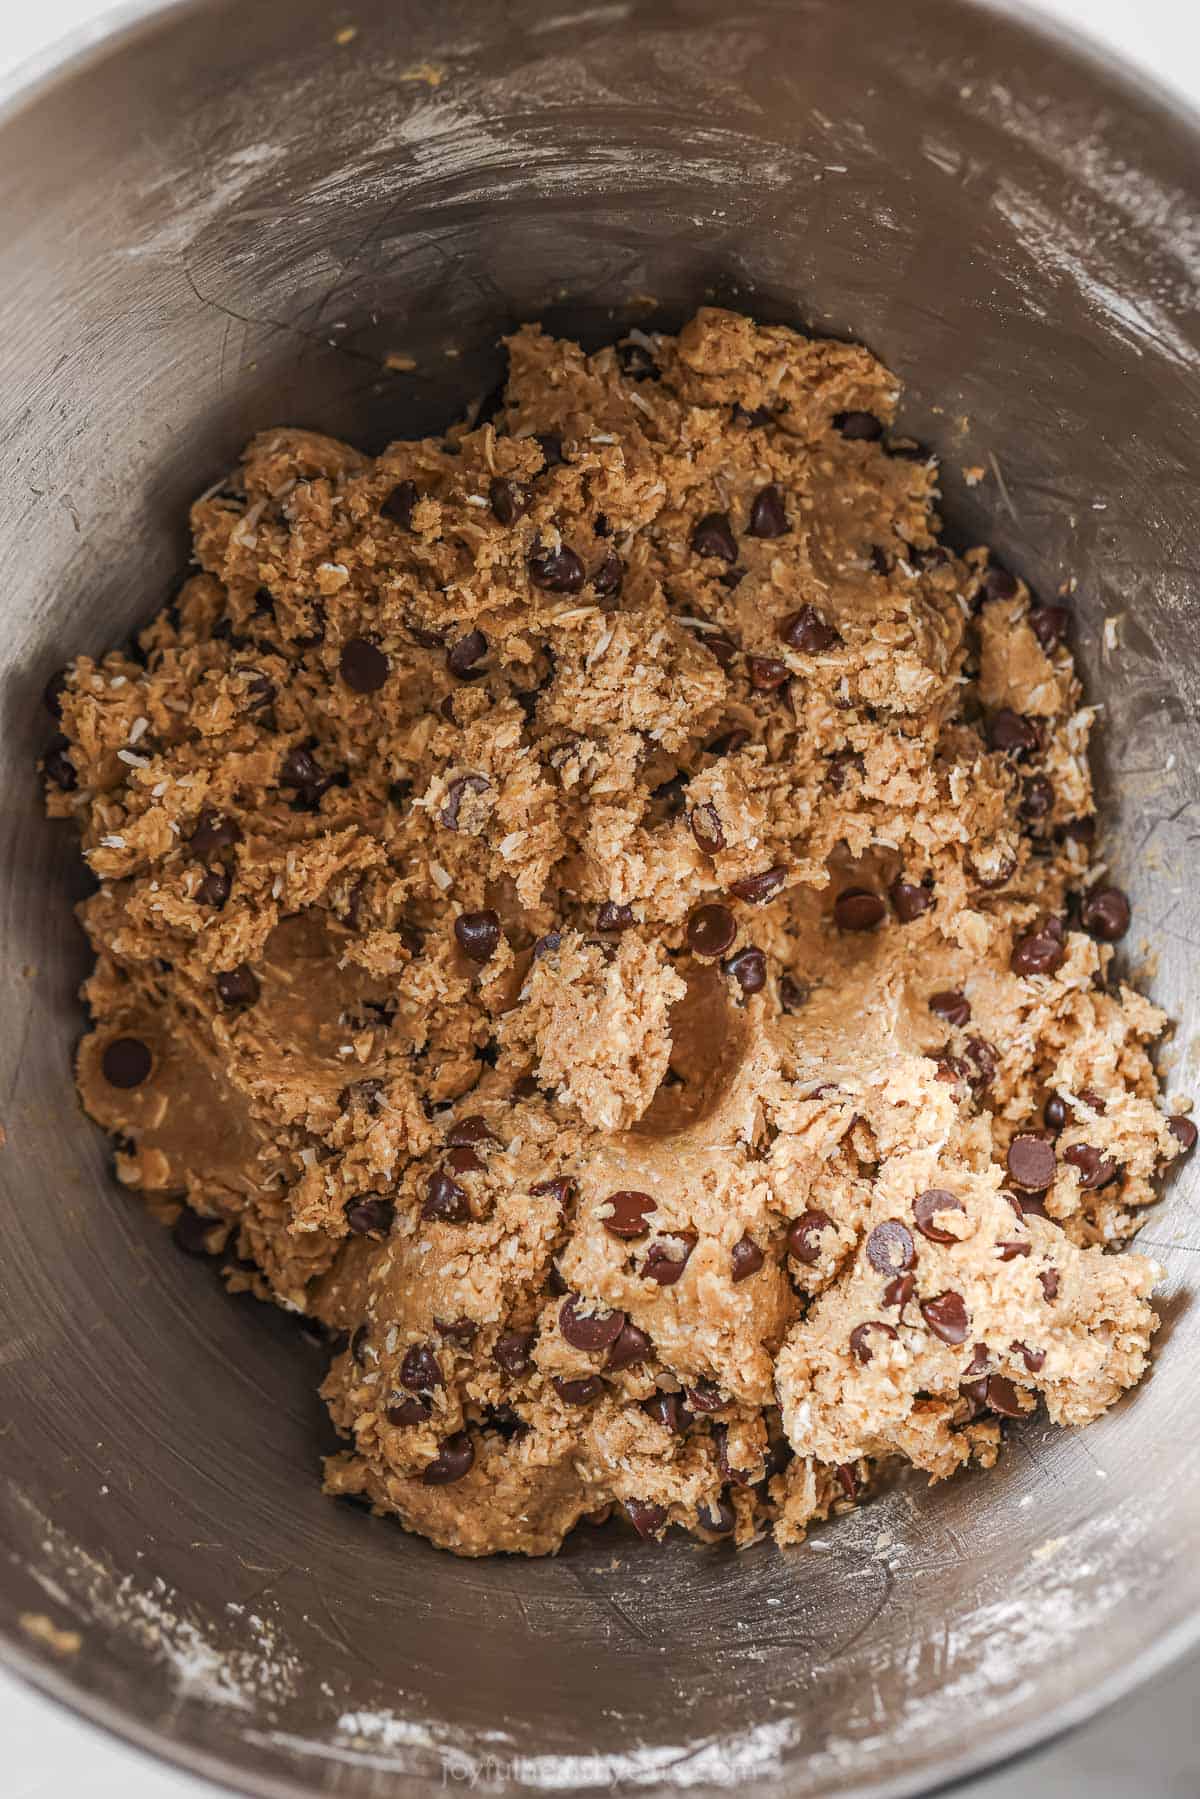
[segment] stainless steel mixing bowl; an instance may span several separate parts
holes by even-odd
[[[81,883],[70,833],[42,822],[33,764],[49,733],[39,690],[67,654],[117,641],[163,602],[185,552],[185,508],[253,430],[278,420],[319,427],[370,446],[436,426],[498,379],[498,332],[531,316],[597,341],[628,323],[676,323],[705,298],[865,340],[909,383],[905,424],[944,453],[946,513],[962,540],[989,539],[1046,594],[1077,575],[1078,644],[1092,695],[1102,698],[1113,862],[1158,957],[1153,989],[1181,1022],[1172,1086],[1196,1087],[1200,613],[1196,600],[1200,398],[1200,133],[1171,104],[1027,19],[953,0],[494,0],[201,1],[142,11],[18,83],[0,115],[0,606],[3,610],[0,800],[0,1123],[0,1631],[5,1659],[46,1691],[142,1745],[258,1794],[427,1795],[446,1785],[709,1792],[752,1781],[761,1795],[910,1794],[1031,1745],[1152,1674],[1197,1637],[1200,1579],[1196,1173],[1185,1168],[1144,1231],[1168,1269],[1155,1371],[1141,1390],[1083,1436],[1017,1428],[998,1471],[931,1490],[905,1483],[794,1553],[655,1548],[593,1531],[548,1561],[460,1563],[318,1493],[318,1357],[290,1319],[228,1298],[113,1183],[105,1144],[77,1110],[69,1076],[85,953],[68,908]],[[80,1632],[78,1652],[57,1655],[18,1622],[27,1613]]]

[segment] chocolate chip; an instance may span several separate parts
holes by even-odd
[[[989,1086],[994,1076],[998,1061],[997,1051],[988,1041],[978,1036],[972,1036],[967,1039],[964,1046],[965,1057],[969,1066],[968,1078],[973,1090],[977,1096]]]
[[[961,1295],[952,1291],[948,1291],[930,1300],[920,1303],[920,1310],[930,1330],[946,1344],[957,1345],[965,1340],[969,1331],[969,1319],[967,1309]]]
[[[421,1215],[424,1220],[448,1223],[464,1223],[470,1218],[470,1210],[465,1192],[445,1170],[437,1170],[429,1177],[426,1188],[426,1197],[422,1204]]]
[[[206,871],[197,888],[195,897],[197,902],[219,910],[227,903],[232,887],[232,877],[226,869],[218,867]]]
[[[1001,1262],[1007,1262],[1029,1256],[1032,1248],[1031,1243],[1027,1240],[1002,1241],[997,1244]]]
[[[766,958],[764,952],[756,946],[747,946],[723,964],[724,972],[735,979],[745,994],[749,995],[761,991],[765,985],[767,976]]]
[[[1017,580],[1010,572],[998,563],[992,563],[985,572],[982,584],[983,595],[988,600],[1008,600],[1016,597],[1019,587]]]
[[[642,1410],[664,1429],[674,1435],[682,1435],[686,1427],[687,1416],[681,1396],[677,1393],[657,1392],[650,1398],[642,1402]]]
[[[601,597],[610,597],[619,593],[622,586],[625,570],[624,562],[616,552],[610,550],[593,575],[591,583],[594,592]]]
[[[765,1258],[763,1250],[750,1235],[744,1234],[731,1250],[731,1280],[736,1284],[754,1275],[763,1265]]]
[[[375,643],[364,637],[352,637],[344,644],[339,661],[339,671],[342,679],[351,690],[360,694],[374,693],[383,687],[391,670],[387,656]]]
[[[474,1445],[468,1433],[463,1430],[443,1440],[435,1460],[426,1466],[422,1475],[423,1483],[430,1486],[441,1486],[455,1483],[465,1477],[471,1470],[475,1457]]]
[[[463,799],[466,794],[486,791],[489,787],[488,779],[479,774],[468,774],[456,778],[448,786],[445,800],[439,815],[441,824],[452,830],[458,830],[460,812]]]
[[[739,402],[735,401],[732,408],[732,421],[748,429],[762,428],[771,423],[773,415],[769,408],[762,406],[748,409]]]
[[[1047,1303],[1053,1303],[1059,1292],[1060,1279],[1058,1271],[1054,1267],[1039,1273],[1038,1279],[1043,1291],[1044,1297]]]
[[[1017,1186],[1032,1192],[1044,1192],[1053,1182],[1056,1170],[1056,1156],[1053,1143],[1037,1135],[1023,1133],[1014,1137],[1007,1150],[1006,1163],[1009,1175]]]
[[[985,1391],[985,1402],[988,1408],[999,1415],[1012,1419],[1019,1419],[1025,1416],[1025,1409],[1021,1404],[1019,1390],[1007,1377],[999,1374],[992,1374],[987,1379]]]
[[[715,1502],[698,1507],[697,1520],[698,1526],[713,1536],[724,1537],[732,1534],[736,1526],[736,1513],[731,1501],[722,1493]]]
[[[952,1026],[958,1028],[965,1026],[972,1016],[970,1002],[960,990],[939,991],[929,997],[928,1008],[933,1014]]]
[[[225,814],[212,808],[205,807],[201,811],[189,838],[189,848],[194,856],[202,860],[207,860],[220,851],[236,845],[241,839],[242,834],[237,822]]]
[[[622,1240],[631,1241],[647,1235],[649,1230],[647,1216],[657,1209],[657,1202],[648,1194],[634,1190],[618,1190],[609,1195],[604,1203],[607,1214],[602,1220],[605,1228],[610,1234]]]
[[[210,1256],[220,1252],[213,1237],[214,1227],[221,1225],[221,1220],[201,1215],[185,1205],[172,1225],[172,1237],[177,1248],[192,1256]]]
[[[693,836],[700,849],[709,856],[714,856],[726,847],[726,842],[718,812],[713,804],[706,803],[692,810],[689,821]]]
[[[1084,930],[1095,939],[1104,943],[1113,943],[1124,937],[1130,926],[1131,912],[1129,900],[1123,891],[1114,887],[1092,888],[1081,902],[1080,919]]]
[[[898,876],[891,884],[889,893],[897,918],[903,923],[913,922],[933,906],[934,896],[931,890],[923,885],[910,882]]]
[[[761,539],[774,539],[786,534],[790,527],[786,512],[783,493],[777,484],[771,482],[758,492],[752,504],[748,529],[749,535]]]
[[[867,1239],[866,1254],[873,1267],[881,1273],[894,1275],[910,1269],[916,1261],[916,1249],[912,1236],[906,1226],[898,1219],[888,1219],[875,1226]]]
[[[454,934],[461,950],[472,961],[481,965],[487,962],[495,952],[500,942],[500,923],[498,915],[493,909],[460,914],[454,924]]]
[[[1177,1114],[1167,1118],[1167,1128],[1181,1146],[1181,1154],[1187,1154],[1195,1147],[1199,1133],[1196,1124],[1189,1118],[1183,1115]]]
[[[401,1364],[399,1377],[402,1385],[410,1391],[428,1393],[444,1385],[441,1370],[435,1351],[427,1345],[413,1344],[406,1351]]]
[[[566,461],[563,450],[563,443],[561,435],[548,433],[546,434],[535,434],[535,440],[541,449],[546,470],[565,465]]]
[[[651,1356],[653,1348],[652,1341],[648,1334],[630,1322],[626,1321],[611,1348],[605,1362],[605,1368],[610,1371],[619,1371],[625,1368],[643,1363]]]
[[[413,1427],[426,1421],[431,1416],[432,1406],[428,1401],[418,1396],[403,1396],[396,1392],[390,1399],[385,1409],[385,1417],[388,1424],[396,1428],[404,1428]]]
[[[1020,715],[1011,709],[1003,708],[994,715],[988,726],[988,741],[993,750],[1020,758],[1039,750],[1042,743],[1041,729],[1035,720]]]
[[[632,927],[636,922],[632,907],[628,905],[621,905],[611,902],[603,902],[597,912],[597,929],[604,933],[620,933]]]
[[[801,1214],[789,1227],[787,1241],[789,1253],[798,1261],[809,1266],[816,1265],[821,1256],[820,1240],[822,1233],[832,1227],[832,1219],[821,1209],[810,1209]]]
[[[261,712],[276,699],[276,688],[274,682],[262,671],[251,665],[236,666],[233,672],[243,678],[246,684],[245,696],[247,703],[247,710],[253,713]],[[259,646],[265,650],[271,650],[272,646],[264,643]]]
[[[515,1377],[525,1374],[531,1365],[531,1353],[534,1341],[534,1333],[512,1329],[501,1333],[496,1342],[493,1353],[496,1363],[508,1375]]]
[[[636,342],[619,344],[617,352],[622,372],[627,378],[639,381],[658,376],[660,372],[657,364],[646,347]]]
[[[1028,622],[1035,634],[1044,652],[1048,653],[1066,637],[1070,624],[1070,614],[1067,608],[1056,605],[1043,605],[1032,608],[1028,616]]]
[[[1022,1342],[1015,1342],[1010,1345],[1011,1353],[1019,1353],[1022,1357],[1029,1372],[1034,1373],[1040,1372],[1045,1362],[1045,1352],[1038,1350],[1031,1349]]]
[[[874,415],[864,410],[849,410],[835,414],[832,422],[834,426],[845,438],[856,441],[876,441],[882,437],[884,424]]]
[[[791,1014],[801,1010],[807,1003],[810,997],[810,989],[790,973],[784,973],[779,982],[779,996],[782,1010],[786,1013]]]
[[[496,1140],[483,1117],[476,1115],[471,1115],[453,1122],[446,1133],[446,1144],[456,1147],[471,1146]]]
[[[577,1294],[570,1294],[564,1301],[559,1312],[559,1328],[566,1342],[576,1349],[593,1352],[608,1348],[616,1341],[625,1323],[625,1314],[620,1311],[596,1311],[592,1302],[586,1301]]]
[[[770,899],[783,885],[788,873],[786,865],[777,865],[753,875],[732,882],[728,890],[731,895],[748,903],[761,904]]]
[[[718,958],[731,946],[736,936],[736,921],[727,908],[718,904],[708,904],[697,909],[689,918],[686,932],[688,945],[695,954],[708,958]]]
[[[142,1084],[151,1072],[153,1058],[149,1047],[138,1038],[122,1037],[109,1042],[101,1054],[101,1068],[104,1078],[110,1086],[120,1089],[132,1089]]]
[[[701,638],[701,644],[714,658],[723,669],[728,669],[738,652],[738,645],[728,636],[721,633],[705,633]],[[729,577],[720,577],[723,584]]]
[[[447,653],[446,664],[449,671],[457,680],[474,679],[479,672],[476,666],[488,652],[488,640],[482,631],[473,629],[454,643]]]
[[[604,1382],[601,1377],[594,1375],[581,1378],[571,1379],[560,1377],[553,1377],[552,1384],[561,1401],[566,1405],[576,1407],[587,1405],[595,1400],[604,1389]]]
[[[731,563],[736,560],[737,546],[728,516],[721,512],[712,512],[701,517],[693,529],[690,541],[691,551],[700,556],[721,558]]]
[[[491,508],[498,521],[509,527],[528,511],[531,497],[528,488],[513,478],[498,478],[492,481],[489,493]]]
[[[224,1005],[230,1008],[253,1004],[259,998],[260,984],[254,973],[245,962],[233,969],[216,974],[215,983],[218,995]]]
[[[287,752],[281,764],[279,778],[281,784],[303,790],[318,788],[324,777],[324,772],[312,754],[304,748],[296,747]]]
[[[902,1311],[912,1297],[915,1287],[915,1276],[911,1273],[905,1273],[888,1282],[883,1291],[881,1302],[885,1309],[897,1309]]]
[[[751,686],[760,691],[772,691],[782,686],[789,679],[790,671],[785,663],[775,658],[759,656],[750,656],[746,662]]]
[[[1043,1109],[1043,1117],[1045,1125],[1056,1134],[1062,1130],[1072,1116],[1071,1109],[1059,1093],[1053,1091],[1046,1099]]]
[[[1103,1155],[1099,1149],[1089,1144],[1081,1143],[1069,1147],[1063,1151],[1063,1159],[1077,1170],[1079,1178],[1078,1185],[1082,1190],[1097,1190],[1109,1184],[1116,1178],[1119,1171],[1116,1162]]]
[[[1029,822],[1038,822],[1046,818],[1053,809],[1055,796],[1051,782],[1044,775],[1034,775],[1024,782],[1018,810],[1021,818]]]
[[[78,772],[68,753],[66,738],[60,738],[47,752],[43,760],[43,768],[47,778],[65,792],[75,791],[78,786]]]
[[[818,611],[811,605],[805,605],[784,619],[779,629],[779,635],[782,641],[798,652],[806,654],[821,654],[842,641],[838,632],[826,622]]]
[[[391,491],[380,506],[380,514],[406,529],[412,529],[412,513],[418,498],[417,490],[412,480],[401,480]]]
[[[1090,845],[1094,842],[1096,834],[1096,820],[1094,815],[1071,818],[1059,824],[1056,835],[1064,841],[1072,841]]]
[[[539,544],[531,552],[528,565],[531,578],[538,587],[553,593],[571,594],[579,592],[585,581],[585,567],[576,553],[564,544],[555,550]]]
[[[1016,940],[1011,953],[1010,968],[1017,976],[1051,975],[1061,967],[1066,958],[1066,947],[1060,930],[1055,931],[1056,919],[1042,926]]]
[[[468,1145],[460,1145],[449,1150],[446,1156],[446,1166],[450,1173],[455,1176],[483,1171],[484,1165],[474,1149]]]
[[[673,1232],[672,1238],[682,1243],[682,1249],[664,1242],[652,1244],[643,1262],[641,1270],[642,1277],[663,1286],[672,1286],[678,1282],[684,1271],[693,1249],[695,1240],[691,1232]]]
[[[855,887],[846,889],[839,893],[834,903],[834,919],[838,929],[849,932],[863,932],[876,929],[886,916],[886,906],[881,897],[870,890]]]
[[[959,1240],[957,1236],[936,1223],[939,1214],[952,1211],[965,1212],[965,1208],[961,1199],[948,1190],[930,1189],[921,1193],[913,1202],[914,1219],[917,1229],[930,1241],[941,1244],[953,1243]]]
[[[394,1222],[395,1208],[393,1201],[377,1195],[367,1195],[353,1199],[346,1204],[344,1216],[351,1234],[359,1235],[386,1236],[390,1231]]]
[[[667,1508],[660,1504],[637,1500],[625,1500],[622,1509],[640,1538],[647,1539],[657,1537],[667,1520]]]
[[[837,1464],[835,1468],[835,1473],[846,1499],[853,1501],[857,1496],[860,1485],[856,1468],[853,1464]]]
[[[465,1318],[447,1322],[434,1318],[434,1324],[439,1334],[443,1339],[463,1348],[469,1348],[477,1335],[479,1327],[475,1321]]]
[[[893,1327],[883,1321],[873,1320],[858,1324],[852,1331],[849,1339],[850,1349],[858,1361],[865,1365],[873,1359],[873,1351],[870,1339],[873,1333],[879,1333],[893,1340],[897,1339],[898,1333]]]

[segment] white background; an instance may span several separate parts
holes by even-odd
[[[1200,1694],[1200,1664],[1195,1662],[1090,1728],[1014,1770],[974,1784],[961,1799],[1113,1799],[1195,1799],[1200,1793],[1200,1737],[1194,1714]],[[210,1799],[218,1790],[163,1768],[93,1730],[0,1674],[0,1752],[3,1756],[1,1799]],[[1200,107],[1200,10],[1189,0],[1042,0],[1040,7],[1100,39]],[[0,77],[65,34],[121,9],[97,0],[43,0],[20,6],[1,2]]]

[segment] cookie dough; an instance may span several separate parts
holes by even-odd
[[[96,956],[77,1074],[86,1110],[116,1138],[116,1167],[193,1249],[224,1256],[226,1279],[319,1322],[335,1351],[322,1391],[344,1443],[325,1480],[459,1554],[553,1551],[577,1522],[619,1509],[643,1537],[680,1525],[704,1538],[799,1540],[810,1521],[853,1503],[897,1456],[938,1478],[997,1455],[1002,1420],[1044,1406],[1054,1422],[1085,1424],[1143,1373],[1154,1326],[1152,1261],[1122,1252],[1163,1164],[1193,1145],[1195,1127],[1165,1111],[1148,1050],[1165,1019],[1110,967],[1129,905],[1094,862],[1088,733],[1063,604],[1039,602],[983,549],[957,555],[939,540],[937,461],[893,432],[897,382],[867,351],[706,308],[675,337],[637,333],[592,355],[530,326],[509,339],[509,382],[496,415],[370,457],[307,430],[268,430],[192,512],[195,571],[132,647],[73,662],[48,692],[64,734],[45,760],[51,814],[75,820],[97,887],[80,912]]]

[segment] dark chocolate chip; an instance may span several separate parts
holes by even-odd
[[[556,433],[536,434],[534,439],[541,449],[546,470],[565,465],[567,460],[564,454],[562,437]]]
[[[448,1223],[462,1223],[470,1218],[470,1210],[465,1192],[445,1170],[437,1170],[429,1178],[426,1188],[426,1196],[422,1204],[421,1215],[424,1220]]]
[[[857,1325],[852,1331],[849,1339],[850,1349],[858,1361],[864,1365],[872,1361],[873,1351],[870,1339],[873,1334],[880,1334],[895,1340],[899,1334],[892,1326],[882,1321],[872,1320]]]
[[[227,903],[232,887],[232,877],[227,869],[217,867],[206,871],[197,888],[195,897],[197,902],[219,910]]]
[[[626,1321],[611,1348],[605,1362],[605,1368],[610,1371],[619,1371],[625,1368],[643,1363],[652,1355],[653,1345],[648,1334],[630,1322]]]
[[[990,1410],[1002,1416],[1012,1419],[1019,1419],[1025,1417],[1025,1408],[1021,1405],[1019,1390],[1011,1380],[1001,1374],[991,1374],[986,1381],[984,1401]]]
[[[471,1146],[496,1141],[483,1116],[471,1115],[452,1122],[446,1134],[446,1143],[453,1147]]]
[[[122,1037],[109,1042],[101,1054],[101,1068],[104,1078],[110,1086],[120,1089],[132,1089],[142,1084],[151,1072],[153,1059],[149,1047],[138,1038]]]
[[[417,490],[412,480],[401,480],[391,491],[380,506],[380,514],[406,529],[412,529],[412,513],[418,498]]]
[[[566,1342],[576,1349],[593,1352],[608,1348],[616,1341],[626,1321],[624,1312],[596,1310],[592,1302],[586,1301],[577,1294],[570,1294],[564,1301],[559,1312],[559,1328]]]
[[[989,1086],[994,1076],[998,1060],[998,1055],[993,1045],[979,1036],[971,1036],[965,1041],[964,1050],[969,1069],[968,1079],[977,1096]]]
[[[832,1227],[832,1220],[822,1209],[810,1209],[801,1214],[789,1227],[787,1240],[789,1252],[796,1260],[811,1267],[819,1261],[821,1252],[820,1241],[822,1233]]]
[[[597,910],[597,930],[604,933],[620,933],[632,927],[636,922],[632,906],[610,902],[603,902]]]
[[[508,1375],[515,1377],[525,1374],[531,1365],[531,1355],[535,1333],[511,1329],[501,1333],[496,1342],[493,1353],[496,1363]]]
[[[917,1229],[932,1242],[946,1244],[958,1241],[956,1235],[935,1223],[939,1214],[953,1211],[964,1212],[965,1208],[960,1198],[945,1189],[929,1189],[918,1195],[913,1204],[914,1218]]]
[[[440,821],[444,826],[452,830],[458,830],[460,811],[465,794],[487,791],[490,783],[484,776],[472,773],[455,778],[448,786],[445,799],[439,815]]]
[[[65,792],[75,791],[78,786],[78,772],[68,753],[68,747],[66,738],[59,738],[43,757],[43,769],[48,779]]]
[[[839,930],[850,932],[865,932],[877,928],[886,916],[886,906],[881,897],[872,891],[858,887],[845,889],[839,893],[834,903],[834,920]]]
[[[674,1435],[682,1435],[686,1427],[687,1415],[682,1398],[679,1393],[657,1392],[650,1398],[642,1402],[642,1410],[664,1429]]]
[[[396,1391],[391,1397],[385,1409],[385,1417],[388,1424],[396,1428],[404,1428],[413,1427],[427,1421],[433,1411],[430,1402],[418,1396],[402,1395]]]
[[[785,663],[776,658],[760,656],[750,656],[747,660],[747,667],[751,686],[759,691],[772,691],[782,686],[789,678],[791,672]]]
[[[971,1009],[970,1002],[960,990],[939,991],[929,997],[928,1008],[933,1014],[954,1027],[961,1028],[969,1022],[971,1017]]]
[[[651,1245],[643,1262],[641,1270],[642,1277],[653,1281],[660,1286],[672,1286],[678,1282],[684,1271],[694,1247],[694,1238],[690,1232],[674,1232],[672,1238],[683,1243],[682,1250],[673,1243],[660,1242]]]
[[[455,1483],[465,1477],[471,1470],[475,1457],[473,1441],[467,1432],[461,1431],[443,1440],[436,1459],[425,1467],[422,1476],[423,1483],[430,1486],[441,1486]]]
[[[701,517],[693,529],[690,541],[691,549],[695,554],[710,558],[721,558],[731,563],[736,560],[737,546],[728,516],[721,512],[712,512]]]
[[[835,1468],[835,1474],[846,1498],[851,1501],[857,1497],[860,1485],[857,1470],[854,1464],[837,1464]]]
[[[455,642],[447,652],[446,663],[449,672],[457,679],[473,679],[480,672],[476,666],[488,652],[488,640],[482,631],[474,629]]]
[[[564,1208],[574,1196],[574,1184],[568,1177],[557,1176],[531,1186],[530,1193],[534,1196],[549,1196],[560,1208]],[[564,1284],[560,1292],[565,1293],[567,1289]]]
[[[718,904],[708,904],[695,910],[689,918],[686,931],[688,945],[695,954],[708,958],[716,958],[724,954],[732,944],[736,936],[736,921],[727,908]]]
[[[295,747],[287,752],[281,764],[279,778],[282,785],[304,790],[318,787],[324,778],[324,772],[311,752],[301,747]]]
[[[1053,787],[1048,778],[1042,775],[1035,775],[1024,781],[1018,810],[1022,819],[1036,823],[1046,818],[1053,809],[1055,796]]]
[[[731,1280],[736,1284],[754,1275],[763,1265],[765,1258],[763,1250],[751,1236],[745,1233],[731,1249]]]
[[[218,1219],[203,1216],[185,1205],[181,1210],[172,1227],[172,1236],[176,1246],[187,1254],[195,1256],[210,1256],[219,1252],[213,1237],[214,1227],[222,1222]]]
[[[912,923],[934,905],[934,896],[931,890],[925,886],[897,877],[891,884],[889,891],[892,905],[899,920],[904,923]]]
[[[1056,1156],[1053,1143],[1038,1135],[1023,1133],[1014,1137],[1007,1150],[1006,1163],[1009,1176],[1018,1187],[1034,1193],[1045,1192],[1053,1182],[1056,1170]]]
[[[552,1384],[562,1403],[571,1406],[583,1406],[593,1402],[604,1389],[604,1382],[600,1376],[594,1375],[581,1378],[571,1379],[560,1377],[553,1377]]]
[[[402,1385],[407,1389],[414,1392],[430,1393],[444,1384],[439,1362],[435,1352],[429,1345],[413,1344],[407,1350],[402,1360],[399,1377]]]
[[[1066,638],[1070,624],[1070,614],[1067,608],[1057,605],[1041,605],[1031,609],[1027,620],[1035,634],[1044,652],[1048,653]]]
[[[781,978],[779,984],[779,996],[782,1010],[786,1013],[791,1014],[801,1010],[807,1003],[810,996],[810,989],[790,973],[785,973]]]
[[[896,1219],[888,1219],[875,1226],[867,1239],[866,1254],[873,1267],[882,1274],[895,1275],[910,1269],[916,1261],[916,1250],[912,1235],[904,1224]]]
[[[699,848],[707,855],[714,856],[725,848],[726,842],[719,815],[713,803],[705,803],[692,810],[689,821],[693,836]]]
[[[549,592],[565,594],[578,593],[584,584],[586,573],[583,563],[576,553],[564,544],[555,550],[539,544],[534,547],[529,559],[529,573],[535,585]]]
[[[1043,1117],[1046,1127],[1058,1135],[1073,1115],[1066,1101],[1056,1092],[1052,1092],[1046,1099],[1043,1109]]]
[[[353,1235],[387,1236],[394,1222],[395,1208],[393,1201],[377,1195],[364,1195],[347,1202],[344,1214],[348,1228]]]
[[[1051,1268],[1040,1273],[1038,1277],[1046,1302],[1053,1303],[1059,1293],[1060,1278],[1057,1269]]]
[[[1181,1154],[1186,1154],[1195,1148],[1198,1136],[1197,1125],[1187,1116],[1176,1114],[1167,1119],[1167,1128],[1181,1146]]]
[[[232,847],[240,841],[242,833],[236,821],[227,815],[206,806],[200,813],[188,841],[192,854],[202,860],[207,860],[220,851]]]
[[[1013,1342],[1010,1346],[1012,1353],[1021,1355],[1029,1372],[1034,1373],[1040,1372],[1045,1362],[1045,1352],[1038,1350],[1031,1349],[1022,1342]]]
[[[216,974],[215,983],[218,995],[224,1005],[231,1008],[253,1004],[259,998],[260,986],[257,977],[245,962],[233,969]]]
[[[478,1324],[473,1320],[464,1317],[454,1321],[444,1321],[434,1318],[434,1325],[441,1337],[461,1348],[470,1348],[478,1332]]]
[[[667,1508],[660,1504],[632,1499],[623,1502],[623,1509],[629,1521],[639,1536],[644,1539],[656,1538],[667,1521]]]
[[[1061,967],[1066,958],[1066,947],[1061,933],[1053,928],[1057,921],[1052,920],[1015,941],[1010,958],[1010,966],[1013,973],[1025,977],[1036,975],[1051,975]]]
[[[496,478],[491,484],[489,497],[492,511],[499,522],[509,527],[528,511],[530,500],[529,490],[517,480],[508,478]]]
[[[821,654],[841,642],[840,634],[823,619],[820,613],[811,605],[806,605],[784,619],[779,629],[779,635],[782,641],[795,650],[805,654]]]
[[[497,949],[501,937],[499,916],[493,909],[460,914],[454,924],[455,937],[463,953],[472,961],[481,965],[487,962]]]
[[[594,592],[602,598],[612,597],[620,592],[624,577],[625,569],[623,561],[615,551],[610,550],[592,576],[591,584]]]
[[[774,539],[786,534],[790,527],[785,507],[784,496],[778,484],[770,483],[762,488],[756,495],[751,507],[748,530],[750,536],[761,539]]]
[[[747,946],[723,964],[724,972],[735,979],[747,996],[760,991],[765,987],[767,975],[766,958],[764,952],[756,946]]]
[[[992,563],[985,572],[982,584],[983,595],[988,600],[1008,600],[1016,597],[1019,590],[1017,579],[1006,569],[998,563]]]
[[[697,1521],[699,1527],[713,1536],[726,1537],[732,1534],[736,1526],[736,1512],[731,1502],[723,1492],[715,1502],[703,1505],[698,1508]]]
[[[883,425],[879,418],[865,410],[849,410],[835,414],[832,422],[834,426],[845,438],[856,441],[878,441],[883,435]]]
[[[1038,751],[1043,743],[1041,729],[1035,720],[1021,715],[1010,709],[1004,708],[995,713],[988,726],[988,741],[993,750],[1019,758]]]
[[[730,883],[729,891],[732,896],[752,904],[762,904],[774,896],[786,879],[788,871],[786,865],[776,865],[768,869]]]
[[[619,1190],[610,1194],[604,1203],[608,1214],[602,1221],[606,1230],[612,1235],[622,1240],[633,1241],[649,1233],[648,1215],[657,1209],[657,1202],[648,1194],[634,1190]]]
[[[969,1318],[966,1306],[961,1296],[954,1291],[947,1291],[932,1299],[920,1303],[920,1310],[929,1329],[943,1342],[950,1345],[956,1345],[965,1341],[969,1331]]]
[[[1086,1143],[1071,1145],[1063,1153],[1063,1160],[1078,1170],[1078,1186],[1084,1190],[1097,1190],[1109,1184],[1116,1178],[1119,1171],[1115,1161],[1105,1156],[1098,1148]]]
[[[1131,908],[1127,895],[1115,886],[1089,889],[1080,906],[1080,920],[1085,931],[1095,939],[1104,943],[1113,943],[1124,937],[1131,923]]]
[[[1031,1254],[1032,1246],[1028,1239],[1023,1240],[1010,1240],[998,1242],[997,1247],[1000,1253],[1000,1260],[1005,1263],[1021,1258],[1027,1257]]]
[[[904,1308],[912,1297],[915,1289],[915,1276],[911,1273],[905,1273],[888,1282],[883,1291],[881,1302],[885,1309],[897,1308],[902,1313]]]
[[[339,671],[342,679],[351,690],[360,694],[374,693],[383,687],[388,678],[390,667],[386,654],[374,643],[364,637],[352,637],[344,644],[339,661]]]

